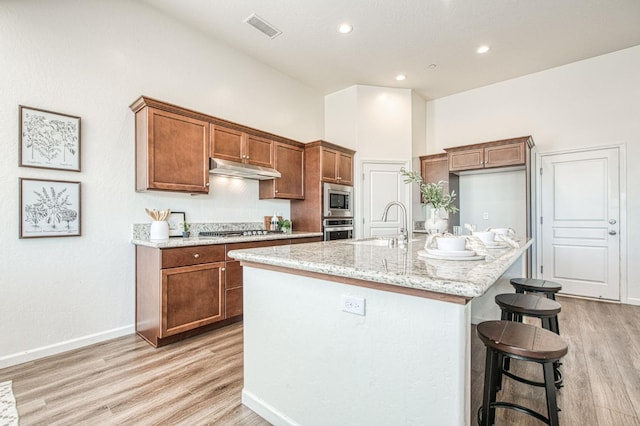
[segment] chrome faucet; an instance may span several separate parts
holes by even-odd
[[[401,202],[397,201],[392,201],[385,206],[384,211],[382,217],[382,221],[387,221],[388,211],[393,205],[397,205],[401,209],[403,213],[403,225],[401,229],[400,228],[400,233],[405,241],[408,241],[407,220],[407,213],[406,208]]]

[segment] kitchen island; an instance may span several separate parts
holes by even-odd
[[[393,248],[377,240],[358,242],[347,240],[229,252],[229,256],[241,261],[244,267],[244,374],[243,403],[273,424],[308,425],[346,424],[353,425],[470,425],[470,335],[472,322],[500,317],[492,301],[497,292],[509,291],[508,278],[525,274],[523,255],[532,242],[523,243],[522,247],[490,250],[485,259],[474,261],[423,260],[418,254],[426,242],[423,237]],[[364,307],[364,316],[345,312],[344,296],[354,298],[349,301],[350,308]]]

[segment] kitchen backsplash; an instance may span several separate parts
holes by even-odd
[[[232,223],[191,223],[190,231],[192,236],[197,236],[199,232],[208,231],[229,231],[265,229],[263,222],[236,222]],[[145,240],[149,238],[149,235],[151,223],[134,224],[132,226],[132,240]]]

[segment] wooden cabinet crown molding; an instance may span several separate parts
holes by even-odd
[[[130,109],[135,113],[145,107],[151,107],[157,109],[162,110],[198,120],[206,121],[212,124],[229,128],[270,140],[301,147],[305,147],[304,143],[288,138],[250,127],[214,116],[206,114],[149,97],[142,95],[130,105]]]
[[[486,148],[495,146],[515,144],[516,143],[525,143],[530,150],[535,145],[532,136],[528,135],[530,136],[525,136],[507,139],[486,142],[461,146],[457,146],[448,148],[444,148],[445,153],[460,151],[465,151],[470,149],[481,148]]]
[[[327,141],[321,140],[317,140],[312,142],[306,143],[305,146],[307,149],[312,148],[319,146],[321,147],[330,149],[341,152],[351,155],[355,155],[356,151],[337,145]]]

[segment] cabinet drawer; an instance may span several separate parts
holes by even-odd
[[[164,269],[182,266],[186,266],[223,261],[225,257],[225,246],[221,244],[222,245],[216,245],[198,246],[162,249],[162,263],[161,267]]]

